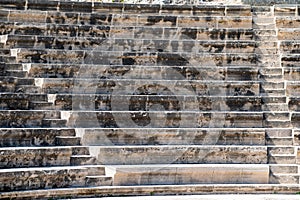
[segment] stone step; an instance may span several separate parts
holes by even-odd
[[[105,170],[104,166],[97,165],[91,166],[82,166],[52,167],[30,168],[6,169],[0,169],[0,191],[3,192],[23,190],[46,189],[54,188],[58,188],[81,187],[86,186],[86,180],[90,175],[88,174],[96,174],[100,176],[105,174]],[[105,181],[103,185],[106,183]]]
[[[93,165],[97,163],[99,162],[97,162],[95,157],[90,155],[74,155],[72,156],[71,156],[70,160],[70,164],[71,166],[84,165]]]
[[[266,144],[269,145],[293,145],[293,138],[292,136],[290,137],[267,137],[266,140]],[[277,125],[278,126],[274,125],[275,126],[273,127],[279,127],[280,125],[278,122]],[[277,122],[273,123],[275,124]],[[268,124],[270,124],[269,122]],[[281,127],[282,129],[282,126]]]
[[[9,63],[15,63],[16,59],[14,56],[2,55],[0,55],[0,62]]]
[[[283,74],[283,70],[285,70],[281,67],[276,67],[278,68],[263,68],[259,70],[260,74],[265,75],[281,75]]]
[[[261,96],[276,96],[274,97],[278,96],[280,97],[281,96],[286,96],[286,90],[284,89],[266,89],[268,90],[264,90],[261,92]]]
[[[73,38],[71,37],[47,37],[43,36],[21,35],[8,35],[8,39],[6,42],[6,46],[10,48],[24,48],[47,49],[58,49],[81,50],[88,50],[121,51],[142,51],[155,52],[159,51],[174,52],[184,52],[201,53],[205,52],[220,53],[253,53],[256,43],[250,40],[248,41],[204,41],[189,39],[187,38],[183,40],[175,39],[171,41],[168,39],[151,39],[135,38],[131,39],[121,38],[108,38],[80,37]]]
[[[40,94],[42,93],[42,89],[40,87],[33,85],[17,85],[14,89],[13,91],[17,93],[31,93]]]
[[[166,66],[147,66],[117,65],[115,66],[99,65],[51,65],[36,64],[31,67],[29,74],[30,77],[39,78],[87,78],[110,79],[136,79],[140,78],[144,79],[156,77],[165,79],[167,78],[171,79],[178,78],[176,79],[201,80],[209,80],[242,81],[251,80],[253,81],[258,80],[259,73],[259,69],[255,67],[252,68],[240,66],[226,66],[222,67],[214,66],[207,67],[189,66],[184,67]]]
[[[83,13],[75,13],[72,9],[72,13],[68,12],[34,12],[32,10],[28,11],[11,11],[8,15],[7,13],[7,18],[2,19],[3,22],[14,22],[31,23],[66,24],[97,25],[113,25],[144,26],[155,26],[162,27],[160,26],[188,27],[203,27],[207,28],[224,27],[229,27],[233,28],[238,27],[251,28],[252,20],[252,16],[237,16],[239,15],[231,16],[224,16],[224,13],[219,15],[214,16],[212,15],[208,17],[206,16],[183,16],[173,13],[163,14],[157,15],[157,13],[144,13],[140,14],[136,13],[121,13],[123,14],[111,13],[107,14],[101,13],[102,14],[94,13],[89,14]],[[212,11],[207,11],[207,16]]]
[[[240,164],[236,165],[212,164],[213,165],[201,164],[182,165],[174,164],[168,165],[151,165],[139,166],[140,165],[125,166],[127,165],[107,166],[115,171],[114,176],[114,185],[122,185],[120,186],[129,185],[172,185],[195,184],[202,184],[206,183],[213,184],[215,183],[220,184],[228,184],[232,183],[239,184],[268,183],[269,171],[269,167],[266,165],[244,165]]]
[[[42,120],[45,119],[56,119],[61,116],[59,111],[43,111],[17,110],[7,111],[1,110],[0,113],[0,127],[5,128],[24,128],[37,127],[41,127],[42,125]]]
[[[278,39],[280,40],[284,40],[282,41],[286,40],[290,41],[291,40],[299,40],[300,38],[300,29],[298,27],[294,27],[292,28],[278,28]]]
[[[66,129],[38,129],[40,128],[34,129],[25,129],[21,128],[23,129],[0,129],[0,147],[4,147],[25,146],[29,147],[30,146],[52,146],[56,145],[56,137],[61,136],[59,137],[68,136],[75,136],[75,130],[70,128]]]
[[[7,98],[7,100],[11,99],[11,100],[15,99],[18,100],[22,101],[20,100],[35,101],[47,101],[47,94],[27,94],[19,93],[21,94],[13,93],[1,93],[0,95],[0,99],[2,100],[6,100]]]
[[[254,34],[252,29],[248,28],[220,28],[208,29],[200,27],[189,27],[185,28],[179,27],[172,27],[126,26],[100,25],[102,26],[82,25],[76,25],[68,24],[64,25],[54,24],[41,24],[4,22],[0,31],[1,35],[13,34],[24,35],[55,36],[83,37],[112,38],[124,38],[131,39],[135,38],[146,39],[161,39],[202,40],[252,40]]]
[[[146,94],[165,95],[172,94],[179,95],[183,94],[188,95],[198,95],[221,96],[235,96],[239,95],[244,96],[257,96],[260,94],[259,87],[259,82],[253,81],[214,81],[192,80],[188,80],[181,76],[175,73],[181,79],[178,79],[170,74],[171,78],[167,75],[163,81],[161,75],[152,77],[148,77],[144,79],[125,79],[108,79],[86,78],[79,78],[75,79],[71,78],[44,78],[42,86],[45,93],[50,94],[68,93],[71,94],[112,94],[119,95]],[[170,92],[162,90],[164,88],[170,90]],[[278,97],[277,102],[281,102]]]
[[[96,129],[88,128],[89,129],[84,129],[77,133],[82,139],[82,144],[87,146],[94,145],[112,146],[117,145],[149,145],[265,145],[265,130],[261,129],[215,129],[211,128],[203,129],[178,128],[170,129],[141,128],[132,129],[124,129],[118,128],[114,129],[110,128],[109,129],[95,128]]]
[[[273,155],[277,156],[275,155],[295,155],[296,151],[295,147],[287,146],[269,146],[268,149],[269,156],[270,154],[271,156]]]
[[[209,128],[259,128],[263,127],[263,114],[260,112],[223,112],[215,113],[215,111],[210,112],[196,111],[71,111],[67,125],[68,127],[87,128],[115,128],[119,127],[124,128],[140,128],[144,127],[161,128]]]
[[[53,198],[53,196],[60,198],[64,198],[67,196],[73,196],[85,198],[87,195],[90,196],[106,197],[112,194],[116,196],[121,196],[125,199],[127,198],[123,196],[132,196],[134,195],[139,196],[144,195],[142,196],[156,195],[190,195],[191,193],[195,195],[198,194],[207,199],[207,197],[202,194],[210,194],[213,192],[224,195],[225,199],[229,190],[231,194],[232,193],[239,194],[243,193],[256,195],[259,194],[274,194],[272,193],[290,194],[284,196],[285,199],[292,194],[296,194],[299,190],[299,184],[229,184],[188,184],[184,185],[158,185],[124,186],[114,186],[106,187],[108,186],[96,187],[87,187],[58,189],[50,189],[36,190],[26,191],[6,192],[2,192],[0,195],[1,198],[30,198],[33,196],[37,198]],[[154,196],[153,200],[154,199],[158,199],[160,197]],[[184,196],[179,199],[186,199]],[[83,191],[78,194],[78,190]],[[293,200],[298,198],[296,196]],[[240,198],[240,194],[239,196],[236,198]],[[283,197],[280,196],[279,199]]]
[[[276,112],[272,113],[266,113],[264,114],[264,118],[268,121],[286,121],[290,120],[290,113],[288,112],[284,112],[276,113],[278,112],[274,113]]]
[[[266,136],[270,138],[288,137],[291,137],[289,138],[293,137],[293,133],[292,129],[286,128],[278,128],[274,129],[270,128],[272,129],[266,129]]]
[[[42,63],[65,64],[83,64],[126,65],[141,65],[150,66],[148,65],[157,66],[161,65],[184,66],[192,65],[196,63],[200,65],[211,65],[220,66],[226,63],[233,66],[248,65],[252,65],[257,63],[257,59],[256,54],[250,53],[231,54],[215,53],[203,53],[199,54],[183,53],[178,54],[174,53],[157,52],[153,53],[149,52],[137,52],[107,51],[87,51],[79,50],[75,51],[52,49],[43,50],[33,49],[19,49],[16,60],[19,62],[26,63]]]
[[[26,71],[20,70],[6,70],[6,73],[4,73],[8,76],[16,77],[25,78],[29,75],[28,74]]]
[[[133,111],[139,108],[142,110],[148,110],[155,109],[155,105],[160,104],[163,110],[169,110],[199,111],[261,111],[262,109],[261,105],[262,101],[260,97],[246,96],[201,96],[201,97],[194,95],[165,95],[161,94],[157,95],[145,94],[140,94],[118,95],[115,98],[114,94],[57,94],[55,101],[55,109],[67,111],[70,110],[78,111],[83,110],[83,106],[86,110],[103,111],[112,111],[110,110],[119,111],[124,110],[124,107],[120,106],[125,104],[130,105],[129,110]]]
[[[91,155],[96,157],[98,163],[108,165],[127,165],[150,164],[194,164],[198,163],[207,164],[262,164],[267,163],[267,146],[241,146],[205,145],[152,145],[130,146],[115,146],[90,146]]]
[[[266,104],[262,106],[262,110],[265,111],[275,111],[273,112],[277,111],[280,112],[289,111],[289,107],[288,104],[285,104],[275,103],[273,104]]]
[[[0,63],[0,68],[2,68],[6,71],[7,70],[23,70],[23,64],[19,64],[15,63],[14,64],[8,63]]]
[[[42,119],[42,127],[58,127],[56,128],[61,127],[66,127],[67,120],[63,119]]]
[[[265,74],[267,75],[262,75],[260,76],[261,80],[266,81],[284,81],[283,77],[284,78],[282,74],[275,75],[273,74]]]
[[[29,102],[29,108],[32,110],[55,110],[55,108],[53,108],[53,104],[52,102],[38,101],[33,101]]]
[[[287,155],[281,154],[275,154],[268,157],[268,163],[273,164],[296,164],[296,155],[286,154]]]
[[[81,143],[81,139],[80,137],[72,136],[56,136],[55,139],[55,144],[59,146],[73,146],[80,145]]]
[[[262,82],[261,84],[261,88],[266,90],[267,89],[272,89],[277,88],[284,89],[285,85],[285,83],[280,81],[265,81],[267,82]]]
[[[274,24],[275,23],[275,19],[274,16],[267,17],[263,17],[262,16],[258,17],[253,17],[253,23],[259,25],[263,25],[267,24],[266,25],[270,24]]]
[[[277,173],[270,175],[270,183],[275,184],[299,184],[299,180],[300,174],[275,174]]]
[[[211,18],[224,18],[228,19],[245,18],[245,19],[250,18],[251,20],[251,13],[250,8],[233,8],[226,8],[226,13],[224,8],[217,7],[216,9],[206,5],[201,8],[201,5],[198,5],[196,9],[192,11],[192,10],[186,13],[177,13],[177,11],[173,10],[170,13],[168,10],[164,10],[160,11],[159,16],[156,10],[144,12],[136,12],[136,10],[132,10],[128,11],[124,10],[119,13],[115,11],[115,9],[113,13],[107,13],[106,14],[107,10],[102,10],[101,14],[95,13],[90,13],[74,12],[74,10],[64,11],[51,10],[46,13],[39,10],[21,10],[23,11],[15,10],[11,10],[10,13],[3,13],[3,17],[2,21],[19,22],[24,22],[53,23],[64,24],[68,23],[75,24],[82,24],[84,25],[89,24],[93,25],[112,24],[127,24],[131,21],[131,24],[155,25],[157,26],[162,25],[171,25],[176,26],[181,25],[182,19],[195,18],[202,18],[207,16]],[[191,22],[196,21],[196,20],[183,21],[192,25]],[[121,16],[126,16],[125,20],[120,20]],[[141,10],[144,9],[139,7],[139,11],[143,11]],[[206,21],[210,22],[213,20],[208,20]],[[223,21],[220,21],[221,26]],[[142,5],[141,3],[142,7],[146,4]]]
[[[282,41],[280,44],[280,51],[284,52],[284,54],[300,54],[299,45],[300,47],[300,41],[298,40],[294,41],[293,40],[289,41]]]
[[[292,81],[291,82],[296,80],[300,80],[298,79],[300,75],[300,68],[298,67],[291,67],[289,68],[285,68],[284,71],[284,79],[288,81]]]
[[[285,16],[281,17],[276,17],[276,26],[279,28],[293,28],[298,27],[300,26],[299,19],[300,19],[299,16]]]
[[[275,104],[281,104],[279,105],[285,104],[287,103],[287,99],[286,95],[285,97],[280,96],[278,97],[275,96],[275,97],[270,96],[272,97],[262,97],[263,103],[268,105],[270,104],[274,105]]]
[[[297,174],[299,172],[298,165],[292,164],[271,164],[269,165],[270,169],[270,174]]]
[[[275,121],[271,120],[266,121],[268,120],[264,121],[264,127],[269,128],[278,128],[276,127],[284,128],[288,128],[292,127],[291,121],[289,120],[273,120]]]
[[[19,3],[8,1],[3,1],[3,8],[14,10],[23,10],[27,8],[33,11],[39,10],[48,11],[60,11],[60,13],[75,11],[74,12],[90,13],[94,12],[111,13],[111,12],[119,14],[136,13],[151,13],[174,14],[190,16],[190,15],[209,16],[221,15],[234,16],[251,16],[251,7],[247,5],[221,5],[223,4],[212,5],[204,3],[205,4],[199,4],[191,2],[187,5],[170,5],[169,3],[160,5],[154,4],[137,4],[124,3],[126,4],[115,3],[89,2],[67,2],[69,1],[42,2],[30,1],[26,6],[24,1]]]
[[[108,176],[101,176],[97,175],[99,176],[86,176],[85,185],[89,187],[108,186],[112,186],[113,184],[113,178]]]
[[[1,156],[0,168],[10,168],[31,167],[54,166],[70,165],[70,158],[72,155],[72,147],[7,147],[5,148],[1,148],[1,153],[0,158]]]
[[[275,16],[293,16],[297,15],[297,8],[296,6],[291,4],[289,5],[279,5],[281,4],[274,6],[274,12]]]
[[[286,84],[286,89],[288,96],[295,97],[299,96],[300,92],[300,82],[295,80],[296,81],[287,81]]]

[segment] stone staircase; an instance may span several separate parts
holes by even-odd
[[[297,5],[254,6],[246,5],[186,5],[116,4],[89,2],[14,0],[3,0],[0,4],[0,83],[0,199],[36,199],[140,195],[232,193],[299,193],[299,110],[298,84],[299,68],[299,14]]]

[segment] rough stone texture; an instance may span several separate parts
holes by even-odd
[[[228,1],[185,1],[186,5],[173,5],[184,1],[156,1],[146,4],[63,1],[3,0],[0,5],[0,160],[1,198],[44,198],[74,196],[85,196],[130,195],[208,193],[291,193],[299,190],[299,90],[299,7],[296,0],[282,1],[234,1],[234,6]],[[161,171],[149,172],[149,168],[157,168],[159,164],[165,166]],[[96,164],[121,165],[114,168],[100,167]],[[15,191],[32,189],[37,191],[19,192]],[[133,186],[116,187],[111,185],[129,185]],[[151,183],[155,186],[138,186]],[[164,184],[176,184],[171,186],[161,186]]]

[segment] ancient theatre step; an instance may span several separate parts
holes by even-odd
[[[32,94],[37,93],[35,94],[40,93],[42,92],[42,89],[40,87],[32,85],[18,85],[15,87],[15,91],[13,92],[20,93],[34,93]]]
[[[0,129],[0,147],[17,147],[28,146],[26,147],[35,146],[54,146],[56,145],[55,141],[57,136],[63,137],[64,136],[74,136],[75,134],[75,130],[73,129],[65,128],[67,129],[55,128],[44,129],[36,128],[13,128],[7,129],[4,128]]]
[[[245,165],[241,164],[188,164],[190,165],[182,164],[168,164],[164,165],[158,164],[160,165],[117,165],[107,166],[108,169],[111,170],[114,175],[114,185],[119,185],[123,186],[127,185],[154,185],[152,184],[162,185],[195,184],[232,184],[230,183],[239,184],[267,184],[269,181],[269,166],[264,164],[258,165],[253,165],[249,164]]]
[[[70,159],[70,164],[71,166],[84,165],[92,165],[98,163],[95,157],[90,155],[72,155]]]
[[[22,78],[23,76],[23,78],[28,76],[28,72],[27,71],[19,70],[6,70],[5,74],[8,76],[14,77],[18,77]]]
[[[42,127],[53,127],[51,128],[60,127],[66,127],[67,120],[63,119],[43,119],[42,122]]]
[[[221,129],[205,128],[201,129],[189,128],[175,128],[171,129],[149,128],[88,128],[83,130],[81,137],[83,145],[93,146],[94,145],[101,145],[105,146],[116,145],[182,145],[255,145],[265,145],[265,129],[241,129],[237,128],[229,129],[219,128]]]
[[[71,136],[57,136],[55,139],[55,144],[58,146],[73,146],[80,145],[81,143],[81,137]]]
[[[91,155],[95,156],[98,162],[102,164],[117,165],[125,164],[126,165],[149,164],[168,164],[172,163],[183,164],[208,163],[233,164],[262,164],[267,163],[267,146],[256,146],[212,145],[143,145],[139,146],[89,146]]]
[[[48,167],[31,168],[5,169],[0,169],[0,191],[2,192],[6,191],[21,190],[42,189],[59,188],[82,187],[86,186],[86,177],[93,176],[101,176],[105,177],[105,167],[100,165],[89,165],[84,166]],[[109,178],[103,178],[103,184],[109,184]],[[93,183],[91,180],[91,184],[97,183],[96,179]],[[101,183],[99,177],[98,183]]]
[[[1,148],[0,163],[0,168],[14,168],[27,167],[50,166],[57,166],[70,165],[70,158],[73,153],[72,147],[52,147],[11,147]]]
[[[87,177],[86,175],[85,186],[89,187],[102,186],[112,186],[113,184],[113,177],[101,175],[88,175]]]
[[[55,110],[55,107],[54,107],[52,102],[40,101],[32,101],[30,102],[29,103],[29,108],[32,110]]]
[[[270,175],[270,183],[273,184],[300,184],[300,174],[298,173],[292,174],[288,173],[290,174],[285,174],[281,173],[279,174],[275,173]]]

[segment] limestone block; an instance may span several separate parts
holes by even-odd
[[[161,27],[176,27],[177,25],[177,16],[162,16],[152,15],[148,16],[140,15],[138,17],[138,25],[141,26]]]
[[[165,164],[178,163],[176,164],[217,163],[227,164],[231,163],[246,164],[246,163],[251,164],[258,163],[262,164],[267,162],[267,152],[266,147],[256,146],[186,146],[179,145],[165,146],[152,146],[149,145],[145,146],[106,146],[100,147],[98,146],[90,147],[90,151],[97,159],[99,163],[104,164],[114,165],[118,164],[122,165],[147,164]]]
[[[226,7],[221,5],[196,5],[194,6],[193,7],[193,14],[196,16],[223,16],[225,15],[225,11]]]
[[[153,14],[158,14],[160,11],[160,5],[156,4],[124,4],[123,14],[124,13],[132,14],[133,13],[144,14],[148,13]]]
[[[107,14],[116,13],[120,14],[123,13],[124,7],[125,4],[106,3],[105,4],[101,2],[94,2],[94,6],[93,9],[94,13],[100,13]]]
[[[193,27],[197,28],[197,27],[202,29],[211,28],[216,28],[217,26],[217,19],[214,17],[178,17],[178,26],[181,27]]]
[[[175,5],[171,5],[163,4],[160,11],[162,15],[163,14],[167,14],[180,15],[190,15],[192,13],[192,9],[193,9],[192,5],[182,5],[179,7],[178,7]]]
[[[300,26],[300,19],[297,17],[277,17],[276,20],[276,26],[279,28],[295,28]]]
[[[294,28],[286,29],[279,29],[278,32],[278,39],[281,40],[299,40],[300,36],[300,31],[296,29],[293,27]]]
[[[80,2],[80,4],[72,2],[65,1],[61,1],[58,7],[59,11],[64,12],[84,12],[91,13],[93,8],[91,7],[93,6],[92,2]]]
[[[1,7],[8,9],[24,10],[25,8],[26,1],[22,0],[14,1],[6,0],[4,0],[0,3],[2,3]]]
[[[0,11],[0,21],[3,22],[8,22],[9,11],[1,10]]]
[[[55,145],[55,138],[58,136],[71,136],[75,135],[74,129],[20,129],[1,129],[0,132],[1,137],[0,146],[3,147],[24,146],[51,146]]]
[[[21,170],[17,169],[13,169],[1,170],[0,185],[0,192],[9,191],[22,190],[45,189],[67,187],[81,186],[85,186],[85,178],[88,173],[87,169],[78,167],[54,167],[50,168],[26,168]]]
[[[286,174],[280,175],[282,174],[272,174],[270,177],[270,183],[275,184],[299,184],[299,175],[295,174],[291,174],[287,175]]]
[[[248,29],[252,28],[252,18],[248,17],[220,17],[222,18],[217,18],[217,28],[221,29],[226,28],[233,28]]]
[[[282,43],[281,41],[280,50],[281,50],[286,54],[296,54],[300,53],[299,48],[300,48],[300,44],[299,42],[291,41],[283,41]]]
[[[0,161],[1,159],[0,167],[3,168],[27,167],[42,166],[47,166],[51,165],[53,166],[70,165],[70,157],[72,153],[71,148],[61,147],[20,147],[16,148],[12,147],[10,148],[2,148],[1,150]]]
[[[46,22],[46,18],[47,14],[46,12],[37,12],[32,10],[28,11],[27,11],[21,10],[23,11],[14,11],[10,12],[9,18],[9,22],[16,22],[20,23],[21,22],[38,23],[44,23]]]
[[[287,86],[286,87],[286,91],[289,96],[299,96],[300,92],[300,90],[299,83],[297,82],[288,82]]]
[[[281,174],[279,173],[288,174],[297,174],[298,172],[298,166],[296,165],[270,165],[270,172],[274,174]]]
[[[31,10],[35,10],[50,11],[54,10],[55,12],[58,8],[59,2],[55,1],[41,1],[29,0],[26,5],[27,7],[27,9]]]
[[[232,6],[228,5],[230,6],[226,6],[225,11],[226,9],[226,16],[251,16],[252,14],[251,8],[250,6],[242,5],[243,6],[235,5],[237,6],[233,5]]]
[[[138,21],[138,19],[137,15],[134,15],[114,14],[112,18],[112,25],[120,26],[118,25],[127,26],[136,26]]]
[[[293,5],[277,5],[279,6],[275,6],[274,11],[275,16],[296,16],[297,7]]]
[[[196,184],[215,183],[219,184],[224,183],[268,183],[268,167],[264,165],[260,166],[250,165],[245,166],[241,165],[230,165],[226,166],[218,165],[194,165],[190,166],[184,165],[153,166],[149,165],[148,167],[147,165],[143,168],[136,166],[119,166],[115,167],[116,172],[114,176],[114,185],[144,185],[163,184],[170,185],[185,184]]]
[[[265,135],[264,131],[259,130],[251,131],[241,129],[233,130],[226,130],[226,131],[215,129],[160,129],[142,128],[140,129],[85,129],[82,137],[82,141],[84,145],[104,145],[106,146],[113,145],[174,145],[178,144],[191,145],[201,145],[205,144],[228,145],[240,144],[249,145],[265,145]]]

